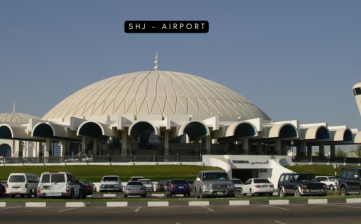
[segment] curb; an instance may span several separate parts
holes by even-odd
[[[348,204],[357,203],[361,203],[361,198],[347,198],[343,199],[317,199],[283,200],[254,201],[246,200],[240,200],[218,201],[184,201],[180,202],[158,201],[150,201],[146,202],[142,201],[136,202],[108,202],[104,203],[92,202],[40,202],[21,202],[17,203],[11,202],[0,202],[0,208],[11,207],[43,208],[46,207],[70,207],[74,208],[79,207],[129,207],[133,206],[156,207],[164,207],[187,206],[210,206],[214,205],[239,206],[262,205],[283,205],[306,204],[327,204],[344,203]]]

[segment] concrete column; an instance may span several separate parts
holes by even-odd
[[[336,155],[335,145],[330,145],[330,157],[335,157]]]
[[[122,132],[122,144],[121,155],[126,155],[128,154],[128,149],[129,151],[128,144],[128,140],[127,133],[124,129]],[[125,150],[125,154],[124,153]]]
[[[275,154],[277,155],[281,155],[282,154],[281,147],[281,140],[280,139],[276,139],[275,142]]]
[[[249,138],[244,138],[242,139],[243,145],[243,150],[245,155],[249,155]]]
[[[49,153],[51,152],[49,151],[52,151],[52,148],[51,139],[47,138],[46,141],[45,148],[44,157],[48,157],[53,155]]]
[[[126,137],[127,141],[127,148],[131,153],[132,149],[132,138],[128,136]]]
[[[300,144],[299,150],[297,151],[297,155],[300,156],[306,156],[306,141],[301,141]]]
[[[258,155],[262,155],[263,153],[263,146],[262,142],[257,142],[257,153]]]
[[[307,156],[312,156],[312,146],[307,146]]]
[[[166,130],[164,133],[164,139],[163,137],[164,147],[164,155],[167,156],[169,155],[169,131]]]
[[[93,155],[97,155],[98,145],[98,140],[96,139],[92,139],[93,144],[92,153]]]
[[[320,143],[319,146],[319,156],[325,156],[324,149],[324,143]]]
[[[82,147],[81,151],[83,155],[86,154],[86,147],[87,143],[86,145],[87,141],[87,138],[84,136],[82,136],[82,142],[81,147]]]
[[[204,137],[205,144],[204,144],[205,146],[206,154],[209,155],[211,154],[211,139],[209,134],[208,136]]]

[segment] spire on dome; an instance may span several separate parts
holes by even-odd
[[[158,58],[158,54],[156,51],[156,56],[155,57],[156,61],[155,62],[156,66],[154,68],[157,72],[159,68],[158,63],[159,63]]]
[[[16,113],[16,107],[15,102],[14,100],[13,109],[13,113]]]

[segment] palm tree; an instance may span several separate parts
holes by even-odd
[[[347,157],[348,155],[349,154],[345,151],[343,151],[340,147],[336,149],[336,154],[335,152],[336,156],[337,157]]]

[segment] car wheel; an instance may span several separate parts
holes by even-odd
[[[85,198],[85,196],[82,190],[80,190],[79,195],[79,199],[81,199]]]
[[[172,193],[169,193],[169,197],[172,197]]]
[[[273,196],[273,192],[271,192],[270,191],[269,196]]]
[[[187,196],[190,197],[190,193],[188,193]]]
[[[35,191],[33,195],[35,199],[36,197],[37,199],[37,193]]]
[[[297,197],[301,197],[301,195],[298,189],[297,188],[294,192],[294,196]]]
[[[284,189],[280,189],[279,192],[279,196],[282,197],[286,197],[286,195],[284,191],[282,190]]]
[[[10,197],[13,198],[16,196],[13,194],[11,194]]]
[[[146,197],[148,195],[145,194],[143,195],[142,196],[142,197]]]
[[[76,199],[76,197],[74,193],[74,190],[72,190],[71,193],[71,197],[72,199]],[[79,191],[79,193],[80,193],[80,192]]]
[[[184,197],[186,197],[186,194],[184,194]]]
[[[22,199],[23,198],[26,196],[23,194],[20,195]]]
[[[347,196],[346,188],[344,186],[342,187],[341,187],[340,191],[340,195],[343,196]]]
[[[329,189],[332,191],[336,190],[334,189],[336,188],[332,185],[330,185]]]
[[[129,195],[124,194],[124,198],[125,198]]]

